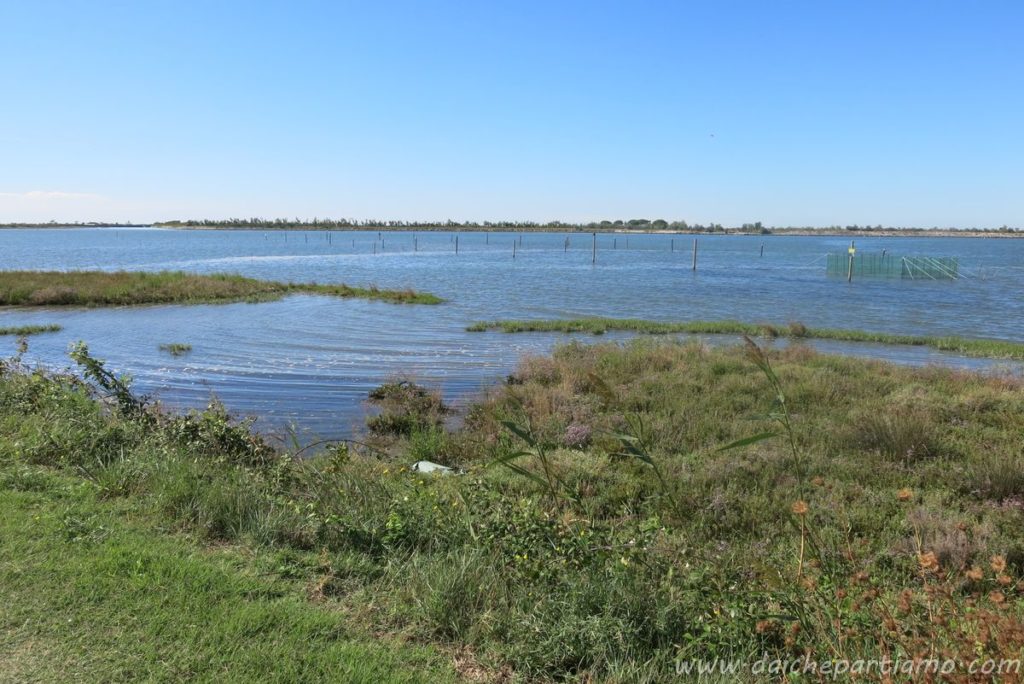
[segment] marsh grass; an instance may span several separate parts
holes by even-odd
[[[214,553],[237,548],[231,563],[248,576],[302,585],[315,616],[323,606],[340,619],[331,630],[435,645],[470,657],[472,669],[500,681],[676,681],[673,660],[698,657],[863,658],[947,655],[958,658],[1018,657],[1024,645],[1024,502],[1020,436],[1024,428],[1024,381],[1015,377],[931,368],[919,369],[819,354],[797,344],[780,351],[642,338],[626,344],[563,344],[548,357],[525,358],[508,382],[489,391],[467,410],[459,430],[446,431],[434,392],[408,383],[392,382],[372,393],[402,430],[384,430],[372,451],[351,443],[302,460],[274,451],[219,407],[184,415],[165,414],[143,400],[83,348],[75,350],[85,378],[36,373],[12,360],[0,365],[0,484],[6,501],[74,480],[111,508],[110,518],[75,511],[55,526],[17,522],[44,545],[35,555],[5,557],[0,569],[63,561],[68,543],[91,548],[118,568],[155,567],[149,554],[101,555],[123,518],[153,520],[137,544],[163,550],[170,531],[186,533]],[[107,623],[108,602],[81,604],[93,585],[108,583],[110,565],[77,566],[60,615]],[[214,625],[215,646],[242,640],[215,659],[222,671],[249,673],[251,639]],[[265,622],[277,656],[297,657],[309,624],[289,614],[288,622]],[[152,596],[175,598],[185,576],[159,574],[128,595],[146,618]],[[411,461],[435,453],[466,474],[441,477],[408,472]],[[158,652],[189,653],[187,633],[167,630],[150,635]],[[280,598],[265,587],[243,596],[251,611],[269,610]],[[870,417],[897,414],[915,406],[914,425],[894,427]],[[939,446],[924,457],[906,458],[909,448],[925,443]],[[505,456],[535,478],[506,467],[485,467]],[[64,634],[51,619],[37,633],[54,639]],[[226,610],[240,598],[232,593],[220,605]]]
[[[625,331],[656,335],[675,334],[708,334],[743,335],[769,338],[786,337],[794,339],[819,339],[896,345],[923,346],[969,356],[1002,359],[1024,359],[1024,343],[996,340],[973,339],[954,336],[915,336],[842,329],[808,327],[801,323],[793,322],[783,326],[766,323],[751,324],[734,321],[708,321],[664,322],[635,319],[589,318],[564,320],[504,320],[475,323],[466,328],[470,332],[500,331],[507,333],[543,332],[603,334],[609,331]]]
[[[288,295],[302,293],[347,298],[354,297],[396,303],[423,304],[437,304],[444,301],[434,295],[407,290],[388,290],[375,287],[360,288],[342,284],[290,283],[259,280],[231,274],[193,274],[176,271],[147,272],[53,271],[0,271],[0,305],[29,307],[34,306],[112,306],[154,304],[196,304],[247,301],[253,302],[276,300]]]
[[[62,326],[57,324],[50,324],[46,325],[32,325],[20,326],[0,327],[0,336],[7,335],[11,335],[20,337],[25,336],[50,332],[56,332],[62,330]]]
[[[185,343],[168,343],[159,345],[159,350],[166,352],[175,357],[182,356],[192,351],[192,345]]]

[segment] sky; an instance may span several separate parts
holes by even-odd
[[[150,2],[0,0],[0,221],[145,221],[192,218],[263,217],[571,221],[644,218],[733,225],[757,221],[774,225],[1024,226],[1024,2],[1014,1],[673,1],[343,2]]]

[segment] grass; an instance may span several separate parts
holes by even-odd
[[[887,657],[1018,658],[1024,645],[1024,510],[1024,379],[935,368],[918,369],[820,354],[800,344],[773,351],[644,338],[624,344],[563,344],[551,356],[526,358],[509,378],[462,412],[457,430],[444,427],[450,410],[429,390],[404,381],[384,385],[370,397],[382,412],[358,443],[333,445],[312,456],[276,451],[219,408],[178,416],[144,405],[81,347],[74,352],[89,381],[30,370],[11,359],[0,369],[0,578],[6,591],[0,632],[17,668],[9,679],[46,679],[81,668],[85,679],[150,678],[310,678],[295,668],[349,663],[371,634],[382,647],[368,646],[368,668],[397,643],[430,644],[434,651],[404,646],[385,663],[407,673],[447,653],[461,676],[498,681],[676,682],[675,660],[698,658],[870,658]],[[463,476],[424,476],[407,468],[422,457],[464,470]]]
[[[507,333],[543,332],[603,334],[608,331],[628,331],[646,334],[717,334],[816,339],[930,347],[938,350],[953,352],[967,356],[1003,359],[1024,359],[1024,343],[947,336],[943,337],[903,335],[842,329],[807,327],[800,323],[793,323],[783,326],[764,323],[754,324],[731,321],[660,322],[637,319],[587,318],[564,320],[505,320],[475,323],[466,329],[471,332],[499,331]]]
[[[57,324],[50,324],[46,325],[33,325],[4,327],[0,327],[0,336],[4,335],[25,336],[50,332],[56,332],[62,330],[62,326]]]
[[[97,498],[98,489],[89,482],[23,465],[8,466],[2,472],[4,487],[0,494],[0,584],[5,588],[0,613],[0,678],[4,681],[215,681],[238,682],[349,681],[353,682],[455,680],[443,657],[427,648],[372,639],[351,632],[337,612],[310,603],[302,587],[256,570],[253,555],[228,548],[205,550],[185,537],[164,534],[136,518],[128,501],[107,502]]]
[[[396,303],[423,304],[437,304],[444,301],[434,295],[408,290],[385,290],[374,287],[362,288],[341,284],[287,283],[259,280],[231,274],[202,275],[171,271],[147,272],[55,271],[0,271],[0,305],[21,306],[109,306],[148,304],[195,304],[246,301],[264,301],[278,299],[291,294],[304,293],[348,298],[353,297]]]
[[[185,343],[168,343],[166,344],[160,344],[159,349],[168,353],[176,357],[184,355],[192,350],[192,345]]]

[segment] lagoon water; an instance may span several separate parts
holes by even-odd
[[[455,255],[455,232],[383,232],[323,232],[187,231],[146,229],[0,230],[0,269],[181,270],[200,273],[231,272],[264,279],[347,283],[429,291],[450,300],[441,306],[414,306],[301,295],[270,303],[41,310],[0,309],[0,326],[60,322],[63,332],[30,337],[30,361],[66,367],[68,344],[81,339],[113,369],[133,376],[137,388],[174,407],[204,406],[214,394],[235,414],[256,416],[258,429],[279,435],[294,427],[303,439],[347,437],[363,422],[367,391],[391,377],[406,376],[442,389],[449,400],[462,401],[505,376],[523,354],[546,351],[567,335],[467,333],[464,327],[477,320],[598,316],[675,320],[737,319],[903,333],[1024,340],[1024,240],[993,238],[857,238],[857,249],[898,255],[959,256],[963,277],[955,281],[828,278],[823,255],[847,250],[848,237],[700,236],[697,272],[691,270],[692,235],[598,234],[597,265],[592,265],[590,234],[561,234],[517,234],[460,232]],[[822,350],[873,356],[911,364],[940,363],[978,367],[992,364],[925,349],[815,341]],[[158,351],[159,344],[189,342],[194,351],[180,358]],[[10,355],[16,340],[0,337],[0,355]]]

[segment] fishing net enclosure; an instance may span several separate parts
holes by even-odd
[[[954,280],[959,277],[958,266],[958,259],[953,257],[903,256],[886,253],[858,253],[853,257],[852,270],[852,277],[879,277],[913,279]],[[847,277],[850,273],[850,256],[846,253],[829,253],[827,257],[826,275]]]

